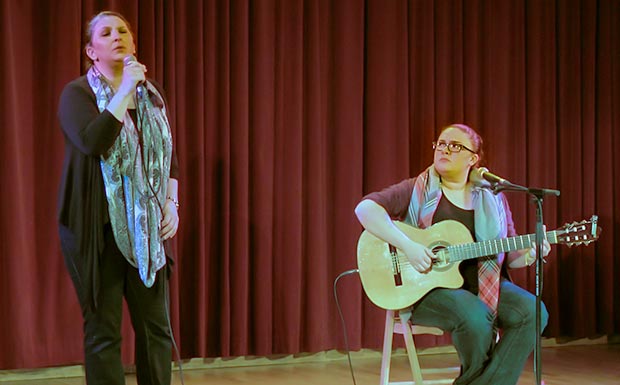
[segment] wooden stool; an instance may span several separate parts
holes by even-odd
[[[433,380],[424,381],[422,377],[422,371],[420,367],[413,337],[414,334],[430,334],[440,336],[444,334],[440,328],[417,325],[412,325],[408,322],[411,317],[411,310],[400,310],[397,317],[394,310],[387,310],[385,328],[381,370],[380,385],[398,385],[413,384],[417,385],[430,384],[451,384],[461,368],[449,368],[437,370],[441,372],[447,371],[456,372],[455,376],[449,379]],[[404,338],[408,357],[414,381],[415,382],[389,382],[389,377],[392,348],[393,334],[402,334]]]

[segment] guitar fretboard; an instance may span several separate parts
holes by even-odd
[[[535,241],[535,234],[524,235],[507,238],[490,240],[471,243],[448,246],[445,250],[449,256],[448,258],[449,262],[461,261],[501,253],[530,248]],[[546,232],[546,237],[550,244],[558,243],[558,230]]]

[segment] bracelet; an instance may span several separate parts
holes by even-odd
[[[167,199],[173,202],[175,206],[177,209],[178,210],[180,206],[179,201],[169,196],[168,195]]]

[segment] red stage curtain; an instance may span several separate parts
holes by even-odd
[[[589,337],[620,332],[620,221],[620,161],[614,150],[620,149],[620,3],[614,0],[504,1],[263,0],[259,1],[187,0],[160,2],[73,0],[1,0],[0,5],[0,210],[0,370],[81,363],[81,314],[59,250],[55,214],[57,188],[63,154],[63,139],[56,115],[59,94],[66,83],[81,74],[84,25],[92,15],[104,9],[118,10],[128,18],[137,34],[138,58],[148,66],[148,74],[166,88],[180,163],[181,226],[176,244],[178,259],[172,283],[172,322],[183,358],[300,353],[344,348],[343,336],[332,294],[332,282],[340,272],[356,267],[356,242],[361,230],[352,210],[364,194],[417,174],[432,161],[430,143],[443,125],[462,121],[480,130],[486,140],[488,167],[518,184],[560,189],[563,195],[545,201],[545,217],[548,229],[598,213],[604,232],[595,246],[573,248],[555,247],[545,268],[544,299],[551,314],[546,336]],[[352,349],[376,348],[381,344],[384,313],[366,300],[357,277],[346,277],[339,288]],[[525,197],[509,195],[519,232],[533,232],[534,209]],[[534,269],[514,272],[515,281],[534,291]],[[131,327],[125,322],[123,350],[127,364],[132,361]],[[426,339],[427,344],[446,342]]]

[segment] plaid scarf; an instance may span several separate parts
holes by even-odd
[[[138,269],[141,279],[147,287],[151,287],[155,280],[156,274],[166,263],[164,247],[159,233],[167,191],[170,169],[172,149],[172,137],[162,96],[150,82],[145,83],[149,95],[136,98],[136,125],[127,111],[124,115],[122,129],[113,146],[102,156],[100,163],[104,181],[110,219],[115,239],[119,249],[130,264]],[[109,103],[115,92],[108,81],[94,65],[87,72],[87,80],[95,95],[99,111],[103,112]]]

